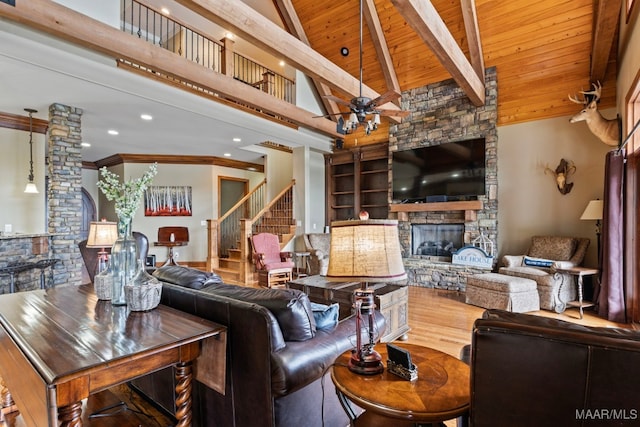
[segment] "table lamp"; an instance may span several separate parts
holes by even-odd
[[[350,371],[364,375],[372,375],[380,373],[384,370],[379,353],[374,350],[374,324],[375,308],[374,291],[368,288],[368,282],[387,282],[407,279],[403,263],[398,233],[398,220],[351,220],[332,222],[328,269],[326,277],[328,281],[362,281],[362,287],[354,292],[354,306],[356,313],[356,348],[353,352],[348,366]],[[368,341],[364,344],[362,338],[363,322],[363,316],[368,317]]]
[[[597,253],[598,259],[599,263],[600,251],[600,247],[601,243],[600,241],[601,229],[601,220],[603,217],[603,200],[596,199],[590,201],[586,207],[579,220],[596,220]]]
[[[105,220],[100,221],[94,221],[90,222],[89,232],[86,244],[87,248],[100,248],[98,255],[98,266],[97,273],[99,273],[107,267],[108,257],[105,247],[112,247],[118,236],[117,223],[115,222],[109,222]]]

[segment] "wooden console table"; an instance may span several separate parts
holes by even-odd
[[[176,416],[179,426],[191,426],[192,364],[200,354],[202,345],[211,340],[225,341],[226,327],[162,305],[150,312],[127,312],[127,307],[112,306],[109,301],[98,301],[91,286],[64,285],[45,290],[0,295],[0,375],[4,380],[26,425],[37,426],[82,426],[82,400],[95,393],[165,367],[175,365],[176,379]]]
[[[370,284],[369,288],[374,290],[377,308],[386,319],[386,334],[381,338],[381,342],[388,342],[398,339],[404,340],[408,338],[407,334],[410,329],[408,322],[408,286],[380,283]],[[330,282],[324,276],[314,275],[290,281],[287,285],[289,288],[301,290],[307,294],[311,301],[322,304],[339,303],[340,319],[351,316],[353,308],[353,295],[355,290],[361,287],[360,282]]]

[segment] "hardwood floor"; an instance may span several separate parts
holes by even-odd
[[[463,346],[471,342],[471,331],[475,320],[481,316],[485,309],[464,303],[464,293],[411,286],[409,290],[409,324],[411,328],[407,342],[418,344],[437,349],[453,356],[458,357]],[[607,327],[628,327],[628,325],[614,323],[598,317],[593,311],[585,310],[583,320],[579,319],[579,313],[577,309],[568,309],[563,313],[557,313],[544,310],[528,313],[542,316],[555,318],[585,325]]]
[[[473,324],[477,318],[481,317],[485,309],[465,304],[463,293],[416,287],[409,287],[409,324],[411,328],[407,342],[434,348],[458,358],[463,346],[470,343]],[[109,417],[83,419],[85,426],[101,427],[112,426],[126,427],[145,426],[163,427],[173,425],[172,421],[158,411],[126,386],[118,386],[91,398],[86,405],[85,415],[123,400],[130,409]],[[619,324],[602,319],[590,310],[585,311],[584,318],[580,321],[577,309],[569,309],[562,314],[546,311],[541,311],[530,313],[586,325],[610,327],[628,327],[628,325]],[[25,426],[20,417],[8,415],[6,421],[0,421],[0,427],[14,426],[19,427]],[[447,421],[446,426],[455,426],[455,421]]]

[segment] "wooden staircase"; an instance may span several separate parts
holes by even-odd
[[[241,200],[223,216],[216,220],[208,220],[209,250],[207,261],[207,271],[215,272],[227,283],[239,284],[249,286],[257,286],[257,277],[252,260],[252,253],[249,241],[251,235],[265,232],[278,235],[282,249],[295,237],[296,225],[293,216],[293,192],[294,180],[270,202],[258,210],[256,206],[260,205],[259,199],[264,197],[265,180]],[[252,211],[258,211],[249,218],[241,218]]]

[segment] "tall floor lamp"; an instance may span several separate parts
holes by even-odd
[[[403,263],[398,233],[398,220],[352,220],[350,221],[336,221],[331,224],[331,238],[327,276],[328,281],[362,281],[361,288],[354,291],[354,306],[356,313],[356,348],[352,352],[348,368],[355,373],[365,375],[372,375],[384,372],[380,354],[374,350],[375,342],[374,336],[375,308],[374,290],[368,287],[369,282],[388,282],[407,279]],[[365,344],[362,339],[363,326],[363,316],[368,317],[368,339]]]
[[[603,217],[603,200],[596,199],[589,201],[586,207],[579,220],[595,220],[596,222],[597,253],[598,261],[598,265],[600,262],[601,238],[601,221]]]

